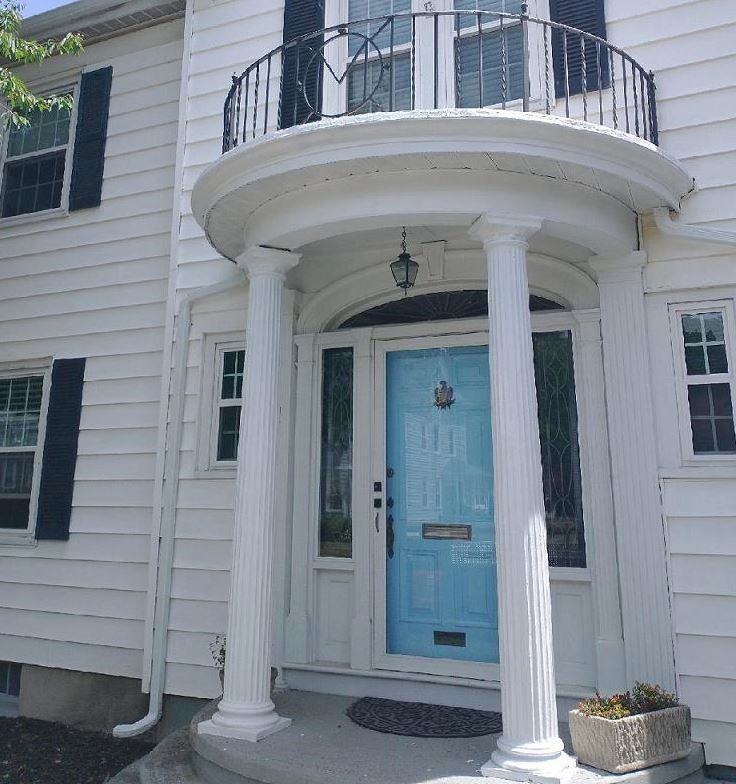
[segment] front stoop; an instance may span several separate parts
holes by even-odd
[[[455,739],[425,739],[384,734],[364,729],[352,723],[344,713],[354,698],[291,691],[273,695],[278,714],[294,719],[290,727],[257,743],[198,734],[196,724],[209,718],[215,709],[215,702],[195,716],[190,726],[190,740],[192,747],[192,767],[203,784],[426,784],[493,784],[496,780],[481,777],[480,770],[495,748],[496,735]],[[648,769],[620,775],[609,774],[591,768],[579,767],[568,784],[703,784],[704,755],[701,745],[693,744],[691,753],[687,758]]]

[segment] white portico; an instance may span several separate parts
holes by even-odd
[[[629,464],[647,459],[641,445],[651,421],[620,422],[628,397],[647,394],[628,381],[644,362],[637,313],[642,301],[635,211],[664,202],[673,205],[688,181],[677,165],[646,144],[626,137],[531,115],[516,117],[488,111],[372,115],[290,129],[231,151],[200,176],[193,205],[214,246],[244,267],[250,280],[244,397],[261,401],[242,415],[225,690],[218,710],[199,732],[256,740],[287,726],[268,699],[269,664],[280,664],[288,682],[304,688],[331,674],[335,690],[354,694],[378,676],[404,679],[406,696],[421,694],[420,682],[461,689],[440,699],[498,708],[498,682],[505,730],[483,771],[488,776],[563,780],[575,764],[564,752],[557,726],[559,677],[555,679],[552,584],[565,577],[553,601],[567,603],[580,577],[568,571],[551,580],[548,564],[549,520],[540,461],[532,331],[567,326],[573,336],[585,531],[590,629],[562,610],[566,632],[578,641],[590,633],[592,687],[622,688],[627,676],[673,683],[666,587],[652,542],[659,521],[637,502],[615,537],[612,498],[647,499],[656,491],[656,477],[643,468],[619,480],[608,461],[608,434],[613,458]],[[498,658],[467,655],[465,660],[396,645],[391,625],[394,522],[402,514],[386,474],[391,446],[389,363],[392,350],[487,344],[490,375],[490,426],[496,573],[493,582]],[[351,560],[339,562],[336,550],[314,557],[315,522],[324,493],[324,454],[317,449],[328,367],[325,350],[347,344],[351,348],[351,454],[337,462],[350,472]],[[393,301],[383,249],[367,267],[362,260],[405,225],[411,233],[434,226],[435,243],[424,243],[416,297],[444,291],[487,290],[488,320],[361,328],[361,315]],[[283,636],[275,619],[278,661],[273,658],[271,605],[274,505],[291,456],[277,453],[277,400],[285,306],[284,286],[304,292],[297,319],[292,510],[287,557]],[[568,177],[539,177],[528,161],[582,159],[603,188],[594,189],[572,178],[573,163],[558,168]],[[553,300],[565,312],[529,313],[529,294]],[[606,412],[604,397],[609,374],[619,379],[618,404]],[[349,619],[344,655],[335,637],[341,606]],[[465,645],[465,632],[435,632],[435,642]],[[628,579],[619,595],[617,556],[626,551]],[[330,248],[342,247],[345,273],[330,265]],[[652,615],[624,611],[632,601],[652,603]],[[583,682],[574,665],[563,683]],[[353,237],[356,257],[343,254]],[[342,323],[346,332],[329,334]]]

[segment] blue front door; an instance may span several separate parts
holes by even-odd
[[[387,442],[387,653],[482,662],[499,662],[489,370],[487,346],[464,346],[450,348],[397,351],[387,353],[386,382]]]

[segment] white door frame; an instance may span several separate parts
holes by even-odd
[[[344,672],[393,670],[426,674],[430,678],[462,677],[498,681],[498,665],[391,655],[385,653],[385,433],[385,396],[375,395],[377,371],[385,374],[385,352],[402,346],[484,344],[488,341],[488,321],[482,318],[363,328],[294,336],[298,349],[294,459],[295,470],[290,613],[286,620],[285,662],[311,667],[321,660],[317,652],[317,613],[315,587],[319,573],[326,571],[352,573],[353,593],[349,662],[344,665]],[[593,595],[593,638],[598,651],[597,662],[591,662],[600,684],[608,682],[607,670],[619,671],[623,649],[620,640],[620,609],[615,552],[611,552],[613,526],[600,342],[594,339],[599,317],[598,310],[532,312],[532,331],[570,330],[573,336],[587,558],[588,568],[550,568],[551,584],[572,592],[588,583]],[[354,347],[354,424],[353,559],[319,558],[317,553],[319,517],[319,448],[322,350],[338,346]],[[382,481],[382,510],[374,509],[373,481]],[[573,663],[571,676],[562,675],[562,683],[575,684]],[[375,513],[379,511],[379,532],[375,531]]]

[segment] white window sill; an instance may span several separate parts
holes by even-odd
[[[237,466],[215,466],[205,469],[199,469],[193,472],[193,478],[198,479],[235,479],[237,475]]]
[[[38,544],[34,538],[33,534],[27,531],[20,532],[0,529],[0,547],[34,547]]]
[[[21,226],[52,219],[52,218],[65,217],[69,214],[68,208],[64,206],[56,208],[24,214],[11,217],[0,218],[0,230],[16,226]]]
[[[713,461],[709,460],[704,462],[694,461],[689,461],[681,467],[660,469],[660,478],[665,480],[670,479],[736,479],[736,460],[735,456],[729,456],[730,460],[726,461]]]
[[[0,717],[15,717],[18,715],[19,703],[19,697],[11,696],[4,694],[0,694]]]

